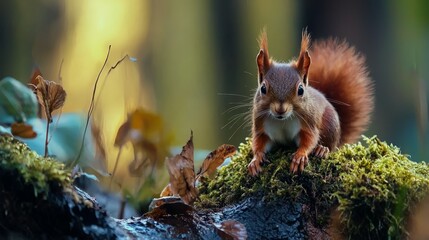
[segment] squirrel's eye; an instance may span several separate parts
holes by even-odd
[[[265,95],[267,91],[266,87],[267,86],[263,83],[261,87],[261,93]]]
[[[299,85],[298,90],[297,92],[298,96],[302,96],[304,93],[304,89],[302,85]]]

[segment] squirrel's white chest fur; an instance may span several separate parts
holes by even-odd
[[[270,117],[266,118],[264,122],[264,132],[267,134],[271,141],[271,143],[267,144],[266,151],[270,149],[273,143],[289,144],[292,143],[299,144],[299,136],[298,134],[301,128],[300,122],[298,118],[294,116],[292,116],[284,120],[281,120]]]

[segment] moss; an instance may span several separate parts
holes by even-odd
[[[72,184],[70,173],[63,164],[50,158],[45,158],[32,151],[24,144],[10,136],[0,135],[0,236],[15,237],[14,233],[27,239],[108,239],[125,238],[114,222],[92,197]]]
[[[23,179],[24,183],[33,186],[35,196],[40,194],[49,192],[50,187],[54,185],[61,187],[71,186],[70,172],[66,170],[63,164],[50,158],[45,158],[40,156],[35,152],[31,150],[24,144],[10,136],[6,135],[0,135],[0,171],[10,173],[15,172]]]
[[[280,149],[268,154],[267,157],[270,163],[263,165],[263,171],[256,177],[248,176],[247,165],[252,157],[250,139],[240,145],[239,151],[230,164],[222,168],[215,179],[204,183],[200,187],[200,198],[199,207],[220,207],[237,202],[247,197],[258,195],[263,197],[266,201],[287,200],[298,201],[309,208],[312,215],[312,221],[320,227],[326,227],[331,211],[336,208],[339,210],[342,222],[349,238],[380,239],[385,239],[389,237],[393,239],[405,237],[406,232],[405,227],[406,219],[414,205],[427,195],[429,188],[429,166],[425,163],[417,163],[409,160],[407,156],[400,153],[399,148],[381,141],[376,137],[364,138],[365,144],[359,143],[344,146],[325,159],[311,158],[309,166],[299,175],[293,175],[288,171],[292,152],[287,152]]]

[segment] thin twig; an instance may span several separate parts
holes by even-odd
[[[79,152],[78,156],[72,164],[72,166],[76,164],[78,161],[82,153],[84,144],[85,134],[86,134],[89,123],[90,118],[94,110],[95,106],[98,102],[100,95],[98,95],[96,101],[95,98],[97,86],[99,79],[100,76],[105,67],[110,54],[111,45],[109,45],[109,48],[107,56],[102,68],[99,73],[95,82],[92,95],[90,107],[89,107],[87,115],[87,119],[85,127],[81,146]],[[112,70],[113,70],[121,63],[126,59],[130,59],[129,55],[127,53],[126,55],[116,62],[108,71],[104,79],[103,85],[101,87],[102,89],[106,82],[107,78],[110,74]]]
[[[71,166],[72,166],[76,165],[79,160],[80,156],[81,156],[84,145],[85,137],[88,127],[90,118],[94,107],[94,100],[96,92],[97,86],[100,76],[106,65],[110,54],[111,46],[112,45],[109,45],[108,50],[108,52],[102,67],[97,76],[96,80],[94,84],[91,101],[90,106],[88,110],[86,123],[82,138],[82,142],[80,147],[79,152],[76,158],[72,163]]]
[[[50,122],[48,118],[47,120],[47,124],[46,131],[45,142],[44,157],[47,157],[48,156],[48,152],[49,136],[49,128]]]
[[[124,217],[125,208],[126,204],[126,201],[125,196],[124,198],[123,195],[120,203],[120,207],[118,217],[118,219],[123,219]]]
[[[121,63],[126,59],[128,58],[129,60],[129,56],[127,53],[126,55],[119,60],[118,60],[114,66],[110,67],[109,71],[108,72],[105,77],[100,89],[101,92],[104,87],[107,81],[106,80],[108,76],[109,76],[111,71],[114,69]],[[95,99],[95,105],[97,105],[99,101],[99,99],[101,95],[99,94],[97,97],[96,101]]]
[[[122,145],[119,149],[119,150],[116,160],[113,171],[112,172],[110,181],[109,186],[109,192],[111,189],[111,187],[114,176],[115,175],[119,160],[122,150]]]
[[[61,118],[62,114],[62,107],[59,111],[59,113],[55,122],[53,130],[52,130],[50,135],[49,138],[48,142],[49,144],[52,139],[53,135],[53,134],[56,130],[58,126],[60,118]]]
[[[64,60],[63,58],[60,64],[58,75],[58,79],[59,83],[62,83],[62,75],[61,77],[62,68]]]
[[[50,137],[49,135],[49,139],[45,140],[47,141],[47,144],[49,144],[51,140],[53,135],[52,132],[55,132],[58,126],[59,120],[62,114],[62,109],[61,107],[60,112],[56,120],[53,131],[52,130]],[[64,61],[64,59],[62,59],[60,65],[58,73],[58,83],[61,84],[62,84],[62,75],[61,77],[62,68]],[[32,84],[30,85],[34,86],[37,90],[37,87]]]
[[[130,57],[129,56],[127,53],[124,57],[117,61],[115,65],[110,68],[106,76],[107,79],[107,77],[110,73],[111,71],[115,69],[118,65],[126,59]]]

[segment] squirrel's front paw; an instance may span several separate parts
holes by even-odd
[[[308,157],[307,155],[302,153],[296,152],[293,156],[292,161],[290,167],[290,171],[295,174],[298,170],[301,172],[305,169],[303,168],[308,165]]]
[[[248,164],[248,168],[249,172],[252,176],[256,176],[258,173],[262,171],[261,162],[262,164],[263,158],[258,158],[254,157],[250,163]]]
[[[320,145],[318,145],[314,148],[312,153],[317,157],[321,158],[325,158],[329,155],[330,151],[329,148],[319,144]]]

